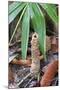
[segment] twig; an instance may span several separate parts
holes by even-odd
[[[11,47],[15,45],[17,43],[21,42],[21,40],[17,40],[16,42],[10,44],[9,47]]]
[[[21,48],[19,48],[15,51],[18,52],[22,51],[21,50]],[[28,51],[31,51],[31,48],[28,48]]]
[[[17,85],[17,87],[22,83],[24,83],[22,82],[32,74],[30,73],[24,77]]]
[[[27,87],[30,82],[35,78],[33,76],[29,81],[24,87],[25,89]]]
[[[31,66],[31,60],[27,59],[29,60],[24,60],[20,59],[22,60],[14,60],[10,63],[14,64],[21,65]]]
[[[54,32],[50,30],[46,30],[49,32],[56,36],[58,35]]]
[[[25,60],[19,59],[21,60],[14,60],[10,63],[15,64],[22,65],[26,65],[31,66],[31,58]],[[42,60],[43,58],[41,55],[39,60]],[[30,59],[30,63],[29,61]]]

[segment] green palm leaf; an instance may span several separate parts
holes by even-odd
[[[30,9],[31,18],[34,29],[38,34],[39,35],[39,39],[40,49],[43,54],[45,54],[45,38],[46,34],[45,25],[45,20],[43,15],[40,9],[39,8],[38,4],[31,4]]]
[[[9,14],[13,12],[11,11],[13,11],[22,3],[18,2],[13,2],[12,4],[8,6],[8,10],[9,8],[8,13]]]
[[[14,20],[16,16],[20,13],[25,6],[27,4],[23,3],[22,4],[18,6],[15,10],[12,11],[12,13],[10,13],[8,18],[9,20],[8,19],[9,23],[9,24]]]
[[[21,44],[22,50],[22,59],[26,59],[27,51],[28,44],[29,34],[30,22],[30,16],[29,11],[29,7],[28,5],[25,13],[23,17],[22,24],[22,40]]]
[[[54,5],[50,4],[40,4],[45,10],[50,17],[56,25],[58,21],[57,11],[56,13],[56,7]]]

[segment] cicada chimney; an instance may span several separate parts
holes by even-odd
[[[35,32],[32,36],[31,44],[31,48],[32,60],[31,69],[30,70],[33,75],[36,76],[39,74],[40,70],[40,62],[39,58],[40,56],[39,45],[38,38],[38,34]]]

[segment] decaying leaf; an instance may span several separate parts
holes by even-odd
[[[55,60],[53,61],[49,64],[47,69],[42,77],[41,82],[40,80],[40,85],[43,86],[50,86],[52,80],[56,74],[58,70],[58,60]]]
[[[51,48],[51,40],[49,36],[46,36],[46,51],[50,50]]]
[[[8,77],[9,81],[13,82],[14,80],[14,74],[11,66],[9,64],[9,68]]]
[[[58,52],[58,38],[55,37],[57,36],[52,36],[51,39],[51,51],[54,52]]]

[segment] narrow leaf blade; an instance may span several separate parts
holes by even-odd
[[[25,6],[27,4],[24,3],[22,4],[11,13],[9,14],[8,19],[8,23],[10,24],[15,18],[22,10]]]
[[[39,37],[39,42],[40,50],[45,56],[45,39],[46,33],[45,22],[44,17],[41,11],[38,7],[38,4],[31,4],[30,10],[32,23],[35,31],[38,33]],[[32,7],[32,8],[31,9],[31,7]]]
[[[46,11],[47,13],[55,24],[57,24],[58,20],[58,18],[55,6],[51,4],[40,4]]]
[[[22,52],[22,59],[26,59],[27,53],[28,42],[29,34],[29,30],[30,18],[29,11],[29,7],[27,7],[26,11],[23,17],[22,24],[22,36],[21,40],[22,40],[21,44]]]
[[[9,14],[17,8],[21,3],[19,2],[14,2],[8,6],[8,10],[9,8],[8,13]]]

